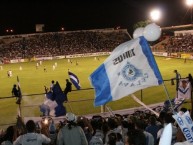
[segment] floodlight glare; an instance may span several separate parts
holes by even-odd
[[[189,6],[193,6],[193,0],[186,0],[186,4]]]
[[[156,9],[155,9],[150,12],[150,16],[153,21],[157,21],[161,18],[161,14],[160,10]]]
[[[44,124],[48,124],[48,119],[46,118],[45,117]]]

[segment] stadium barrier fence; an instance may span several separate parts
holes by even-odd
[[[74,109],[71,105],[74,103],[78,105],[81,109],[84,109],[88,106],[81,106],[77,104],[81,104],[81,102],[88,102],[92,101],[93,102],[94,99],[79,99],[77,100],[71,100],[67,102],[69,103],[65,103],[65,106],[69,108],[67,109],[71,111],[71,112],[75,112],[73,111],[77,109],[75,107]],[[27,105],[23,105],[23,107],[21,104],[21,115],[24,111],[25,113],[23,114],[28,114],[28,115],[30,114],[30,110],[34,110],[31,108],[35,108],[37,113],[37,108],[44,102],[41,102],[41,104],[36,104],[30,105],[31,103]],[[112,111],[110,107],[105,106],[101,106],[100,111],[98,112],[103,113],[107,111],[110,113],[111,113]],[[43,96],[46,94],[44,93],[39,93],[37,94],[31,94],[25,95],[25,98],[27,98],[31,96]],[[166,85],[174,85],[173,82],[176,79],[167,79],[169,80],[165,80],[163,81],[169,83]],[[9,123],[4,123],[0,124],[1,128],[2,126],[4,127],[15,124],[17,123],[11,122]],[[142,89],[139,94],[141,95],[137,97],[141,97],[140,98],[143,103],[143,99],[144,93]],[[0,99],[7,99],[16,98],[12,96],[8,96],[6,97],[0,97]],[[81,89],[82,92],[83,91],[90,90],[94,88],[84,88],[86,89]],[[80,90],[72,90],[72,92],[80,91]],[[8,116],[8,118],[13,118],[13,116]],[[91,104],[92,104],[92,103],[88,103]],[[75,104],[74,106],[76,106]],[[110,112],[109,111],[110,109]]]

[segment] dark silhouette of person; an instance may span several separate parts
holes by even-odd
[[[17,97],[15,98],[19,97],[19,89],[18,91],[17,86],[18,85],[14,84],[12,90],[12,96]]]
[[[19,104],[21,103],[21,96],[22,98],[21,93],[19,86],[17,87],[16,83],[15,85],[14,83],[12,90],[12,95],[15,96],[17,100],[16,103]]]
[[[6,131],[6,132],[2,138],[1,136],[0,143],[0,144],[5,145],[12,144],[13,142],[14,137],[14,133],[15,129],[14,131],[14,126],[9,126]]]
[[[179,83],[179,82],[181,78],[181,76],[177,70],[174,70],[175,75],[176,74],[175,78],[172,78],[176,80],[176,91],[178,91]]]
[[[47,70],[45,66],[44,67],[44,72],[47,72]]]
[[[72,88],[72,83],[68,81],[70,80],[66,79],[66,87],[64,91],[64,94],[66,95],[66,99],[67,97],[68,92],[71,92]],[[68,99],[67,98],[67,100],[68,100]]]
[[[193,86],[193,78],[191,74],[189,73],[187,78],[188,78],[189,81],[191,85],[192,88]]]
[[[53,88],[55,84],[55,81],[53,80],[52,79],[50,87],[50,91],[53,92]]]

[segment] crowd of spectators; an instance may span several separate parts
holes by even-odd
[[[193,52],[193,35],[189,34],[187,34],[185,35],[173,36],[169,38],[167,42],[163,44],[165,51],[169,53],[178,53],[183,52],[188,53]]]
[[[22,130],[20,126],[20,132],[18,130],[19,126],[11,126],[7,128],[7,131],[0,135],[0,144],[5,145],[5,142],[9,142],[10,144],[19,145],[19,144],[26,145],[36,144],[37,145],[44,143],[44,144],[55,145],[119,145],[158,145],[163,129],[163,127],[170,123],[172,124],[172,140],[171,145],[173,145],[177,142],[182,142],[186,140],[183,134],[180,129],[177,125],[172,117],[173,114],[170,112],[161,111],[159,117],[155,115],[148,111],[141,111],[137,110],[132,114],[124,115],[116,114],[110,117],[103,117],[99,115],[96,115],[89,119],[83,116],[77,116],[72,113],[67,113],[65,118],[56,125],[50,117],[46,123],[46,118],[44,117],[41,122],[38,123],[32,120],[28,120],[26,124]],[[182,107],[181,111],[185,112],[187,109]],[[22,126],[20,122],[19,125]]]
[[[124,42],[128,40],[129,40],[129,36],[126,30],[121,30],[91,31],[87,31],[58,32],[42,33],[30,35],[25,35],[22,37],[13,38],[13,37],[8,38],[0,40],[0,50],[1,52],[0,57],[3,58],[13,59],[18,58],[32,58],[32,57],[40,55],[45,56],[50,56],[69,55],[81,53],[105,52],[111,52],[115,47]]]

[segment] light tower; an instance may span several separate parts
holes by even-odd
[[[186,0],[186,5],[190,7],[191,13],[190,11],[191,15],[190,13],[191,17],[190,15],[191,22],[192,24],[192,10],[193,4],[193,0]]]
[[[150,16],[151,20],[155,22],[155,21],[159,21],[161,17],[161,11],[158,9],[154,9],[150,12]]]

